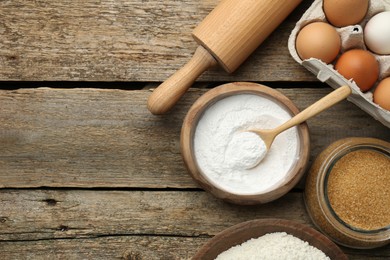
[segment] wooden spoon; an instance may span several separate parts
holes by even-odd
[[[270,149],[273,142],[276,136],[282,132],[305,121],[310,118],[313,117],[344,99],[350,95],[352,91],[350,87],[345,85],[338,88],[316,102],[304,110],[299,113],[283,124],[273,129],[260,130],[258,129],[249,129],[248,131],[252,132],[258,135],[264,142],[268,150]]]

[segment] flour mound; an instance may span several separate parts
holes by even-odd
[[[227,148],[225,152],[225,156],[224,160],[226,164],[230,168],[239,170],[242,169],[249,169],[255,167],[265,157],[267,152],[267,148],[263,140],[256,134],[252,132],[239,132],[234,135],[228,143]]]

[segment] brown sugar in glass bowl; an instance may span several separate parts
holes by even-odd
[[[194,137],[198,123],[206,111],[216,103],[222,100],[236,95],[247,94],[259,96],[268,99],[277,104],[292,116],[299,112],[298,108],[294,105],[292,101],[278,91],[260,84],[245,82],[237,82],[235,83],[230,83],[219,86],[208,91],[197,100],[190,109],[184,120],[181,133],[181,152],[186,168],[193,179],[205,190],[209,192],[216,197],[231,203],[246,205],[260,204],[269,202],[279,198],[288,192],[299,182],[305,171],[308,163],[310,148],[309,130],[307,124],[303,123],[297,126],[298,140],[299,144],[297,154],[291,167],[286,173],[285,177],[269,189],[264,191],[247,194],[239,194],[228,191],[211,180],[201,169],[197,161],[194,149]]]
[[[347,138],[335,142],[328,147],[317,157],[310,170],[306,181],[305,196],[306,207],[311,218],[315,225],[337,243],[352,248],[376,248],[390,243],[390,143],[382,140],[371,138]]]

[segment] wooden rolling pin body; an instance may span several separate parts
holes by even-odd
[[[218,63],[229,73],[234,72],[246,59],[277,27],[292,11],[302,0],[222,0],[216,7],[195,29],[192,34],[195,40],[200,46],[189,63],[159,86],[150,96],[148,102],[148,109],[154,114],[163,114],[170,110],[174,105],[200,75],[206,70]]]

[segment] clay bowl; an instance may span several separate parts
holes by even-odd
[[[211,239],[204,245],[201,247],[193,258],[195,260],[211,260],[216,258],[221,253],[234,246],[239,245],[252,238],[257,238],[268,233],[279,232],[285,232],[309,243],[310,245],[315,247],[323,252],[331,259],[343,260],[348,258],[337,245],[325,236],[311,227],[292,221],[280,219],[259,219],[241,223],[231,227],[219,233]]]
[[[232,95],[243,94],[253,94],[268,98],[280,105],[293,116],[299,112],[298,108],[294,104],[294,103],[280,92],[260,84],[243,82],[239,83],[228,83],[212,89],[199,98],[190,109],[184,120],[181,133],[181,153],[186,167],[189,173],[192,177],[202,188],[215,196],[228,202],[244,205],[248,205],[259,204],[269,202],[281,197],[294,187],[302,177],[306,169],[308,163],[310,148],[309,130],[307,124],[303,123],[297,126],[299,138],[299,150],[297,158],[293,166],[288,173],[286,178],[274,188],[265,192],[253,194],[245,194],[245,195],[228,192],[217,185],[213,184],[198,166],[194,153],[193,144],[197,123],[206,109],[219,100]]]

